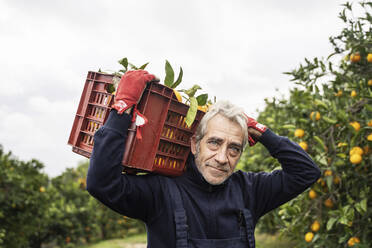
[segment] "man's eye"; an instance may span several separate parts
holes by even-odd
[[[214,148],[218,147],[219,143],[215,140],[211,140],[209,141],[208,142],[208,146]]]
[[[241,149],[237,147],[230,147],[229,149],[230,153],[232,156],[236,156],[240,154],[241,153]]]

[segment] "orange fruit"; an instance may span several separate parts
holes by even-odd
[[[349,154],[351,157],[354,153],[355,154],[363,155],[364,152],[363,149],[357,146],[354,147],[350,150]]]
[[[372,133],[368,135],[367,138],[368,141],[372,141]]]
[[[338,90],[338,92],[334,94],[334,95],[338,97],[342,96],[343,93],[342,90]]]
[[[359,131],[361,126],[360,127],[360,123],[356,121],[348,123],[356,130],[354,131]]]
[[[367,57],[367,61],[370,63],[372,63],[372,53],[368,53]]]
[[[307,143],[303,141],[299,143],[299,145],[303,150],[307,151],[308,147]]]
[[[41,186],[39,189],[39,190],[41,193],[45,192],[45,187]]]
[[[321,178],[320,177],[317,181],[317,183],[321,184],[321,186],[325,186],[325,181]]]
[[[337,147],[341,147],[349,145],[348,144],[343,142],[339,142],[341,143],[338,143]]]
[[[372,127],[372,121],[371,119],[368,123],[368,126],[371,127]]]
[[[369,154],[370,153],[370,149],[368,145],[367,145],[363,147],[363,150],[364,154]]]
[[[333,201],[329,198],[324,201],[324,205],[329,208],[332,208],[334,206]]]
[[[178,101],[181,102],[182,102],[182,96],[181,95],[177,90],[173,89],[174,92]]]
[[[309,194],[310,199],[315,199],[317,197],[317,193],[313,190],[311,190],[310,189]]]
[[[359,62],[361,58],[360,54],[358,53],[354,53],[356,54],[351,54],[350,59],[350,61],[356,63],[354,62]]]
[[[198,106],[197,109],[204,112],[207,112],[208,108],[208,105],[204,105],[202,106]]]
[[[334,184],[338,185],[341,181],[340,177],[339,176],[335,176],[333,180]]]
[[[311,228],[311,229],[313,232],[317,232],[320,228],[320,223],[316,220],[312,223]]]
[[[351,237],[348,241],[347,243],[349,247],[351,247],[355,245],[356,243],[360,243],[360,241],[358,237]]]
[[[332,162],[332,158],[327,158],[327,162],[329,166]]]
[[[325,170],[324,172],[324,176],[332,176],[332,171],[330,170]]]
[[[302,138],[303,137],[305,133],[303,129],[296,129],[294,133],[294,136],[300,138]]]
[[[353,164],[360,164],[362,160],[362,156],[358,154],[354,154],[350,156],[350,162]]]
[[[372,80],[371,78],[368,82],[368,86],[372,86]]]
[[[309,232],[305,234],[305,241],[309,243],[310,242],[311,242],[314,237],[314,234],[311,232]]]
[[[319,112],[311,112],[310,115],[310,119],[315,120],[313,119],[318,120],[322,117],[321,116]]]
[[[355,90],[353,90],[350,95],[351,97],[355,97],[357,94]]]

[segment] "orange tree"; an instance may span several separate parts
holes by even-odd
[[[47,215],[49,196],[45,189],[48,187],[48,177],[40,171],[44,167],[38,160],[33,160],[26,162],[20,161],[10,153],[4,153],[2,146],[0,144],[0,247],[41,247],[41,244],[46,241],[51,237],[50,233],[43,227],[48,224]]]
[[[297,142],[309,153],[322,170],[322,177],[306,192],[283,206],[277,211],[264,218],[260,227],[264,230],[274,230],[279,227],[285,235],[297,241],[299,247],[372,247],[372,230],[370,226],[372,219],[371,199],[372,171],[372,157],[371,153],[372,133],[372,31],[371,2],[360,2],[360,7],[365,10],[361,17],[353,17],[353,5],[346,3],[340,17],[346,25],[340,35],[329,38],[335,50],[326,60],[316,58],[307,60],[296,69],[287,73],[298,86],[291,90],[288,98],[266,100],[266,109],[260,113],[258,120],[266,124],[276,132]],[[243,168],[250,170],[262,165],[264,169],[273,169],[279,166],[278,162],[271,158],[263,148],[258,146],[247,150],[243,156],[242,163]]]
[[[110,238],[121,238],[128,234],[134,233],[145,232],[144,225],[138,221],[121,216],[104,206],[88,194],[85,188],[88,163],[80,164],[76,169],[68,168],[60,176],[50,179],[42,171],[43,166],[38,160],[20,161],[9,152],[5,154],[0,144],[0,247],[14,248],[23,247],[39,248],[46,244],[56,244],[60,247],[72,247],[76,244],[87,243]]]
[[[88,162],[80,164],[77,168],[68,168],[61,175],[56,177],[51,180],[51,191],[55,192],[55,197],[51,200],[49,211],[50,217],[56,221],[48,227],[53,231],[55,239],[59,245],[63,247],[73,244],[77,244],[93,242],[103,239],[116,238],[122,238],[131,231],[136,233],[145,231],[142,224],[135,220],[126,218],[104,206],[86,192],[86,178]]]

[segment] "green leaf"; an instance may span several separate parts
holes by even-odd
[[[349,221],[348,220],[346,216],[342,216],[339,220],[339,224],[340,223],[344,225],[347,225]]]
[[[333,179],[333,177],[332,176],[328,176],[324,179],[326,179],[326,183],[328,188],[331,189],[332,189]]]
[[[361,202],[361,206],[365,213],[367,210],[367,199],[363,199]]]
[[[336,124],[337,122],[338,121],[333,119],[326,117],[328,116],[323,116],[322,119],[326,122],[330,124]]]
[[[327,226],[326,227],[328,231],[332,229],[333,226],[337,220],[337,218],[330,218],[327,223]]]
[[[135,64],[129,63],[128,64],[130,65],[131,69],[138,70],[139,68],[134,65]]]
[[[106,89],[108,93],[113,93],[115,90],[115,88],[113,84],[108,84]]]
[[[148,62],[139,67],[140,70],[142,70],[146,68],[146,66],[150,63]]]
[[[180,71],[177,79],[172,85],[171,88],[175,89],[182,81],[183,73],[182,67],[180,67]]]
[[[326,149],[326,147],[324,143],[321,139],[322,138],[320,138],[317,136],[313,136],[313,137],[317,142],[320,146],[321,149]]]
[[[186,117],[186,121],[185,121],[188,127],[192,127],[191,126],[194,121],[196,116],[198,103],[196,98],[194,97],[190,97],[190,107],[187,113]]]
[[[174,78],[174,71],[169,62],[166,59],[165,69],[166,75],[164,80],[164,84],[169,87],[173,84]]]
[[[362,214],[366,213],[367,209],[367,199],[363,199],[363,200],[356,204],[355,205],[356,210],[361,214]]]
[[[194,85],[194,86],[187,90],[181,90],[179,91],[183,92],[190,97],[194,97],[194,96],[197,91],[198,90],[202,88],[198,85]]]
[[[203,106],[207,104],[208,96],[208,94],[202,94],[196,97],[196,98],[199,106]]]
[[[347,155],[343,153],[340,153],[336,154],[337,156],[343,159],[344,159],[348,156]]]
[[[326,108],[324,109],[328,109],[328,107],[326,103],[318,99],[315,99],[314,102],[316,105],[316,106]]]
[[[124,69],[125,67],[125,73],[127,71],[128,67],[128,60],[126,57],[118,61],[119,64],[123,65]]]
[[[291,124],[284,124],[286,125],[282,125],[282,126],[278,128],[289,129],[294,129],[297,127],[295,125]]]

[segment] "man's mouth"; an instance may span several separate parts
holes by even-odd
[[[207,164],[205,165],[211,168],[220,172],[227,173],[228,171],[226,169],[218,167],[219,166],[214,166]]]

